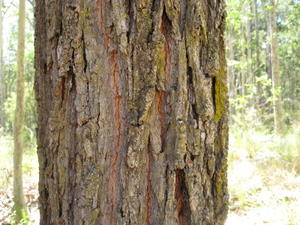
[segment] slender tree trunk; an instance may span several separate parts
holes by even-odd
[[[260,65],[260,43],[259,26],[258,9],[258,4],[257,0],[254,0],[253,5],[254,3],[254,7],[255,23],[255,43],[256,47],[255,50],[256,62],[255,71],[259,71]]]
[[[25,40],[25,0],[20,0],[19,3],[18,39],[17,62],[17,94],[15,115],[14,134],[14,196],[14,208],[16,215],[16,222],[18,223],[25,215],[25,207],[23,191],[22,170],[23,144],[23,135],[24,113],[24,62]]]
[[[4,110],[5,92],[4,78],[3,69],[3,0],[0,0],[0,129],[3,128],[5,123],[4,118]]]
[[[230,90],[229,94],[229,98],[234,99],[237,95],[237,90],[236,77],[234,65],[229,65],[227,66],[228,82],[228,86]],[[226,40],[227,52],[226,50],[227,55],[227,59],[230,61],[234,61],[234,47],[233,42],[235,41],[233,37],[229,34],[228,35],[229,31],[227,34]],[[229,109],[230,113],[234,113],[234,107],[231,106],[233,105],[229,105],[230,108]]]
[[[281,91],[280,76],[279,61],[277,51],[277,35],[276,14],[276,5],[274,0],[270,0],[270,6],[271,8],[270,13],[270,17],[269,24],[270,22],[271,48],[271,62],[272,82],[273,104],[274,119],[274,123],[275,131],[277,134],[281,134],[283,131],[282,110],[281,101]]]
[[[40,179],[39,184],[40,198],[41,224],[136,225],[140,224],[167,225],[224,225],[228,207],[226,168],[227,164],[228,112],[225,57],[223,38],[225,17],[224,1],[196,0],[187,1],[115,0],[60,1],[56,0],[48,1],[36,0],[36,82],[35,86],[38,105],[38,151],[40,167]]]
[[[259,19],[258,4],[257,0],[254,0],[253,4],[254,4],[255,25],[255,47],[255,75],[254,80],[256,88],[256,93],[255,106],[257,110],[260,110],[261,97],[263,92],[261,83],[260,82],[256,82],[257,78],[260,76],[261,66],[260,54],[261,48],[260,41],[260,37],[259,30],[260,32],[259,25]]]
[[[251,17],[252,11],[251,2],[249,2],[246,4],[247,16],[247,20],[245,36],[246,42],[246,53],[247,65],[246,84],[249,86],[245,89],[247,90],[247,94],[248,96],[253,89],[254,83],[253,63],[252,60],[252,44],[253,46],[252,39],[252,31],[253,33],[252,24],[252,15]],[[251,98],[250,107],[254,107],[254,103],[256,103]]]
[[[266,34],[265,38],[270,41],[267,41],[267,46],[265,50],[265,56],[266,72],[268,76],[268,79],[272,80],[271,62],[271,42],[269,39],[271,38],[271,34],[270,17],[270,13],[267,8],[268,8],[268,3],[264,3],[262,0],[261,5],[262,3],[262,9],[264,12],[264,16],[266,23]]]
[[[240,26],[242,32],[240,33],[244,34],[243,37],[244,38],[241,44],[242,52],[242,57],[241,55],[242,61],[246,64],[242,66],[240,81],[240,86],[241,92],[240,92],[242,96],[245,96],[247,92],[246,88],[248,71],[248,67],[247,52],[247,40],[246,35],[247,31],[245,26],[246,25],[241,23]],[[241,109],[242,112],[245,109]],[[241,3],[242,5],[242,2]]]

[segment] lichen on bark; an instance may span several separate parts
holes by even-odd
[[[227,99],[225,59],[223,38],[225,14],[224,1],[136,0],[85,0],[66,1],[52,0],[46,2],[39,0],[36,7],[36,93],[39,113],[38,148],[40,167],[40,182],[41,224],[114,224],[211,225],[224,225],[228,206],[226,167],[228,129],[227,124]]]

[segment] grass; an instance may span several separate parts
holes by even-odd
[[[0,168],[0,224],[7,225],[13,225],[14,223],[12,207],[13,207],[13,142],[13,138],[0,132],[0,157],[1,161]],[[36,153],[34,145],[29,145],[25,150],[23,158],[23,181],[24,195],[27,207],[28,220],[21,224],[32,225],[38,224],[39,219],[38,206],[37,202],[38,194],[37,188],[38,180],[38,162]]]
[[[0,169],[0,178],[1,176],[0,183],[0,188],[6,188],[9,183],[12,176],[12,172],[13,166],[12,168],[13,163],[12,158],[13,141],[11,137],[7,136],[2,136],[0,132],[0,156],[1,160]]]
[[[300,134],[300,130],[298,124],[285,135],[279,137],[267,131],[259,122],[254,119],[253,120],[242,124],[249,124],[246,126],[236,123],[231,128],[229,154],[229,164],[228,177],[230,197],[230,210],[226,225],[260,225],[264,224],[277,225],[300,225]]]

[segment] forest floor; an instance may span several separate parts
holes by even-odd
[[[14,225],[13,212],[12,214],[13,202],[13,139],[9,136],[4,136],[0,134],[0,157],[1,161],[0,166],[0,225]],[[28,219],[22,224],[33,225],[39,225],[38,196],[38,165],[37,156],[35,150],[28,149],[24,152],[23,161],[23,178],[24,196],[27,208],[28,214]]]
[[[282,138],[263,132],[259,132],[252,130],[246,130],[246,132],[232,132],[230,138],[228,173],[228,181],[230,196],[230,210],[226,225],[300,225],[300,130],[299,128],[291,133],[286,135]]]
[[[239,136],[235,134],[231,135],[230,140],[228,177],[230,197],[230,208],[226,225],[300,225],[300,151],[299,146],[296,142],[290,146],[289,150],[285,150],[289,143],[296,138],[295,134],[290,140],[280,140],[284,142],[285,149],[278,150],[273,136],[252,133],[250,137],[245,134]],[[0,156],[1,160],[0,169],[0,224],[6,225],[13,224],[12,208],[13,204],[12,175],[12,138],[0,137]],[[28,213],[28,222],[23,224],[34,225],[38,225],[39,218],[38,205],[38,193],[37,189],[38,185],[38,167],[36,154],[27,150],[24,155],[24,191]]]

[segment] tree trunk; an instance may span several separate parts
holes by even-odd
[[[256,49],[255,47],[256,54],[255,52],[256,59],[255,64],[256,62],[255,71],[258,72],[259,72],[260,64],[260,43],[259,26],[258,9],[258,4],[257,0],[254,0],[253,5],[254,3],[254,7],[255,23],[255,41]]]
[[[136,225],[140,224],[167,225],[219,225],[224,224],[228,207],[227,180],[227,162],[228,112],[225,58],[223,38],[225,17],[224,1],[194,0],[187,1],[113,0],[62,1],[56,0],[49,1],[37,0],[36,5],[36,95],[38,103],[38,151],[40,167],[39,189],[40,193],[41,224],[69,224]]]
[[[274,120],[274,124],[275,132],[280,135],[283,131],[282,110],[281,101],[281,94],[280,73],[278,56],[277,51],[277,35],[276,14],[276,7],[275,2],[276,1],[272,0],[270,2],[271,11],[270,9],[270,20],[269,20],[271,36],[271,62],[272,82],[273,104]]]
[[[15,115],[14,134],[14,152],[13,156],[14,160],[14,208],[16,215],[16,222],[18,223],[25,215],[25,207],[23,191],[22,172],[22,167],[23,145],[23,136],[24,114],[24,62],[25,40],[25,0],[19,0],[19,10],[18,33],[18,39],[17,62],[17,94]]]
[[[4,110],[5,92],[4,78],[3,69],[3,0],[0,0],[0,129],[4,127],[5,122],[4,117]]]
[[[252,48],[253,42],[252,37],[253,27],[252,23],[253,23],[252,15],[252,11],[251,2],[247,2],[246,6],[247,20],[246,26],[245,30],[246,30],[245,34],[246,52],[246,73],[246,86],[247,84],[246,91],[246,95],[250,95],[254,88],[254,79],[255,79],[253,71],[253,64],[252,60],[253,56]],[[249,105],[250,107],[254,107],[255,102],[253,98],[252,97],[249,101],[250,104]]]
[[[254,80],[256,88],[255,102],[255,106],[256,110],[260,110],[261,106],[262,97],[263,93],[262,86],[260,82],[257,82],[257,77],[258,79],[261,75],[261,69],[262,65],[261,64],[260,53],[261,49],[260,36],[259,22],[258,1],[256,0],[253,1],[254,6],[255,26],[255,69],[255,73]]]
[[[228,82],[228,86],[230,91],[229,94],[229,98],[234,99],[237,95],[237,90],[238,86],[236,83],[236,77],[235,66],[233,65],[228,64],[227,67]],[[226,38],[226,47],[227,47],[226,51],[227,55],[227,60],[228,58],[229,62],[234,62],[235,59],[234,54],[234,44],[233,44],[235,40],[233,36],[228,32]],[[234,108],[232,104],[229,104],[229,111],[230,113],[234,113]]]

